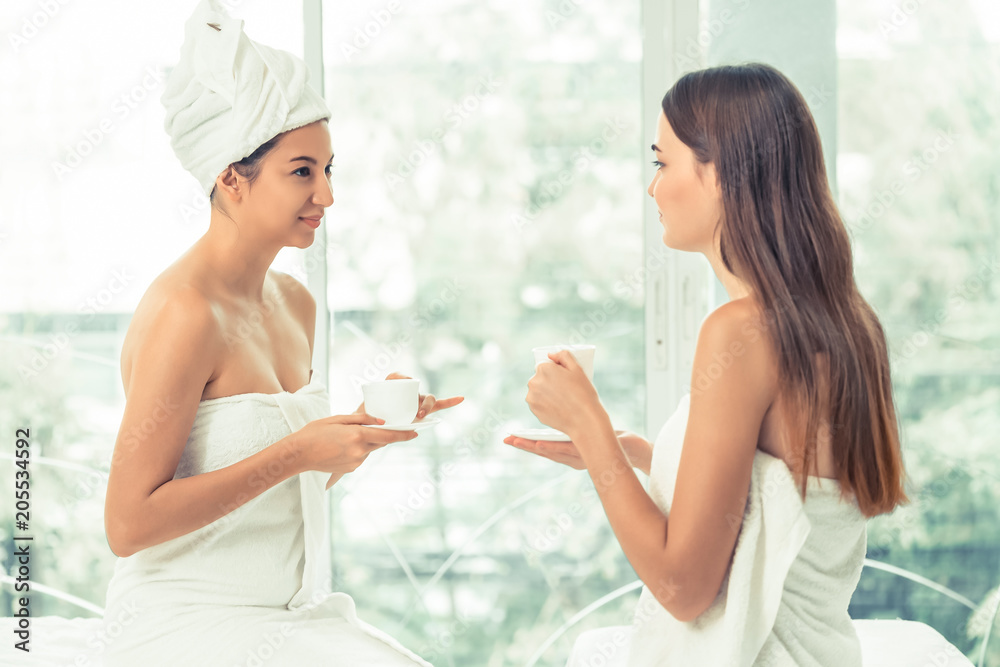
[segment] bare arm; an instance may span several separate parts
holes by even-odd
[[[527,405],[542,423],[569,435],[590,474],[612,528],[630,564],[661,605],[679,621],[692,621],[705,611],[716,598],[734,552],[746,504],[756,446],[763,419],[776,394],[778,361],[767,337],[746,340],[758,312],[748,299],[721,305],[702,322],[694,358],[689,413],[668,518],[641,485],[633,469],[634,463],[614,429],[593,385],[571,353],[565,350],[548,355],[554,363],[539,364],[528,385]],[[727,366],[720,375],[711,371],[728,354]],[[702,376],[715,378],[706,385],[694,382]]]
[[[599,415],[594,426],[584,428],[577,442],[614,531],[631,565],[663,607],[680,621],[690,621],[702,614],[717,596],[735,548],[747,498],[754,455],[761,424],[776,391],[775,361],[765,342],[746,344],[744,326],[750,321],[743,305],[728,303],[706,317],[698,337],[692,373],[692,387],[699,375],[710,376],[710,368],[727,351],[734,360],[709,386],[692,391],[687,422],[669,520],[642,489],[628,465],[627,455],[616,441],[606,415]]]
[[[120,556],[127,556],[144,549],[187,534],[219,519],[276,485],[303,471],[296,465],[298,459],[293,439],[295,434],[291,434],[257,453],[232,465],[217,470],[167,482],[156,489],[146,498],[141,507],[141,521],[132,520],[124,545],[113,551]]]
[[[111,464],[105,510],[105,526],[110,549],[119,556],[129,556],[142,549],[185,535],[218,519],[298,472],[294,434],[229,467],[187,478],[173,479],[206,384],[210,380],[220,341],[216,321],[209,303],[193,289],[182,289],[168,301],[154,318],[148,334],[134,351],[126,405]]]

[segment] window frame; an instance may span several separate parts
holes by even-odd
[[[672,250],[665,247],[662,240],[663,230],[652,198],[647,198],[643,209],[644,251],[646,273],[645,296],[646,438],[653,441],[688,389],[698,330],[713,301],[713,282],[717,282],[707,261],[700,255]],[[654,137],[660,103],[665,92],[685,71],[702,67],[704,60],[704,49],[699,43],[700,4],[698,0],[642,0],[643,59],[642,64],[642,117],[643,138]],[[638,160],[649,162],[649,147],[643,142]]]
[[[653,439],[688,389],[698,329],[714,303],[717,281],[704,257],[665,249],[662,242],[662,231],[654,204],[650,198],[643,206],[645,313],[645,371],[646,393],[645,418],[646,438]],[[641,0],[643,44],[641,105],[643,137],[655,136],[656,114],[662,95],[694,60],[697,68],[704,62],[704,48],[699,45],[700,0]],[[317,311],[313,367],[320,381],[328,384],[329,348],[333,317],[327,299],[326,225],[317,230],[315,243],[306,251],[305,268],[308,288],[316,299]],[[304,59],[310,71],[312,85],[325,97],[323,55],[322,0],[303,0],[304,42]],[[636,156],[639,161],[648,161],[648,148],[643,141]],[[692,50],[699,52],[697,58],[691,59]]]

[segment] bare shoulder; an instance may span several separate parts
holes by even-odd
[[[128,394],[136,353],[152,344],[163,335],[165,329],[176,326],[195,332],[202,337],[202,346],[206,351],[215,349],[214,342],[222,340],[218,306],[207,293],[192,281],[179,281],[165,272],[157,277],[142,296],[129,323],[122,346],[120,361],[123,387]]]
[[[732,369],[731,378],[739,375],[742,382],[750,381],[755,393],[762,398],[766,397],[769,406],[777,391],[778,369],[778,359],[770,330],[770,319],[763,308],[751,298],[747,297],[728,302],[718,307],[705,318],[698,335],[696,356],[700,357],[701,371],[713,375]]]
[[[702,326],[703,331],[707,326],[713,332],[726,333],[741,333],[745,325],[757,325],[762,319],[763,308],[749,297],[740,299],[734,300],[725,303],[713,310],[705,319]]]
[[[747,428],[759,429],[763,417],[773,404],[779,389],[779,359],[773,336],[773,318],[769,318],[763,308],[749,297],[725,303],[709,314],[703,322],[698,334],[692,372],[692,407],[732,410],[731,417],[738,413],[744,415]]]
[[[121,366],[124,388],[127,396],[135,368],[135,358],[142,353],[155,349],[175,335],[185,336],[198,343],[204,353],[215,352],[215,343],[221,340],[221,329],[216,305],[203,291],[191,284],[174,284],[168,281],[158,282],[152,284],[140,301],[129,324],[121,354]]]

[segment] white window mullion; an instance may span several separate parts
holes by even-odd
[[[662,241],[662,229],[653,200],[647,197],[644,209],[646,288],[646,436],[653,440],[688,388],[697,332],[711,305],[711,269],[704,257],[667,248]],[[699,41],[699,0],[643,0],[643,30],[644,36],[642,106],[642,124],[644,141],[641,147],[641,159],[646,162],[652,160],[649,145],[655,135],[656,121],[662,97],[671,84],[684,72],[701,67],[703,62],[703,48]]]
[[[315,378],[329,387],[328,369],[329,365],[330,334],[332,326],[332,315],[329,310],[327,295],[327,225],[321,225],[316,231],[314,242],[305,252],[305,264],[308,289],[315,299],[317,306],[313,364]],[[303,0],[303,22],[304,60],[310,70],[310,83],[317,92],[325,97],[322,21],[322,0]]]

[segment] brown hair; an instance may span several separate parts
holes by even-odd
[[[247,179],[248,187],[253,185],[259,177],[263,167],[262,160],[275,149],[286,134],[293,130],[287,130],[273,137],[259,146],[249,155],[240,160],[229,165],[240,175]],[[216,186],[214,186],[208,198],[211,205],[216,206],[215,198]],[[323,118],[313,122],[329,122],[329,118]],[[208,24],[214,28],[213,24]]]
[[[231,164],[232,168],[239,174],[247,179],[248,187],[252,185],[258,178],[262,169],[262,162],[265,157],[277,147],[281,139],[285,133],[281,133],[270,139],[255,149],[253,153],[237,162]],[[214,186],[209,196],[210,204],[214,206],[216,205],[215,199],[216,187]]]
[[[876,314],[860,293],[854,279],[851,242],[828,185],[819,133],[804,97],[784,75],[769,65],[753,64],[715,67],[685,74],[666,92],[661,108],[675,135],[692,150],[700,164],[714,163],[721,184],[723,213],[718,229],[722,263],[748,286],[770,320],[768,331],[780,359],[778,401],[795,420],[788,450],[800,465],[792,466],[805,500],[808,472],[812,466],[818,476],[817,437],[823,416],[829,413],[833,455],[842,492],[853,491],[861,511],[868,517],[892,511],[899,504],[907,503],[899,431],[893,397],[886,337]],[[813,362],[821,354],[826,372],[820,373]],[[828,378],[828,392],[822,392],[821,375]]]

